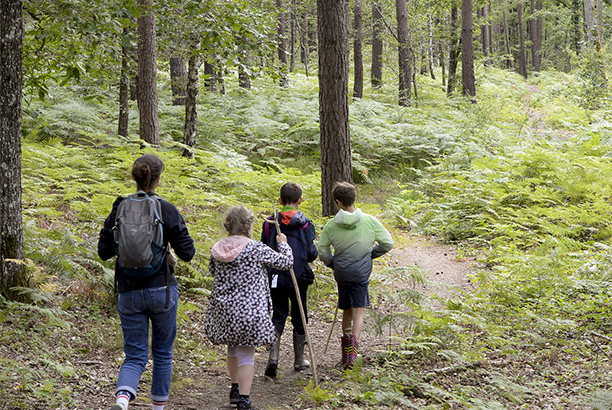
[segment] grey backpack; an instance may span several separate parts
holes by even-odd
[[[118,206],[114,227],[115,251],[118,257],[117,261],[125,275],[136,278],[142,278],[150,276],[159,271],[162,266],[165,250],[163,243],[163,224],[160,200],[157,195],[149,195],[143,191],[139,191],[138,193],[127,197]]]

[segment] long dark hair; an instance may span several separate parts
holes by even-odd
[[[154,188],[153,184],[161,175],[164,169],[164,164],[157,156],[150,154],[145,154],[135,160],[132,170],[132,177],[137,184],[139,190],[143,190],[146,192],[150,192],[152,188]]]

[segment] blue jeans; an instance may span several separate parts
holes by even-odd
[[[166,287],[151,288],[136,290],[120,293],[117,308],[120,317],[124,340],[124,350],[126,357],[121,367],[118,378],[116,392],[123,390],[128,391],[136,398],[138,385],[142,374],[148,361],[148,351],[149,321],[151,322],[152,332],[151,348],[153,359],[153,368],[151,392],[150,396],[153,401],[164,402],[168,400],[171,380],[173,345],[176,334],[176,322],[178,302],[178,290],[175,284],[171,289],[168,309],[166,309]]]

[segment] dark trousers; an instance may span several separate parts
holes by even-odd
[[[280,287],[271,289],[271,296],[273,304],[273,312],[272,321],[278,334],[282,335],[288,315],[291,314],[291,322],[294,328],[294,334],[301,335],[305,335],[304,325],[301,316],[295,290],[294,288]],[[307,289],[310,284],[298,280],[298,286],[306,320],[308,323],[307,296]]]

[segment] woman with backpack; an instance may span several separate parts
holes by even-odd
[[[129,402],[135,399],[139,382],[148,360],[149,342],[149,321],[152,329],[151,346],[153,361],[153,370],[150,396],[153,402],[153,410],[162,410],[169,396],[172,368],[173,345],[176,334],[176,321],[179,293],[169,250],[170,245],[178,257],[189,262],[195,254],[195,248],[182,215],[172,203],[162,200],[155,193],[164,168],[163,162],[156,155],[146,154],[135,160],[131,174],[137,186],[138,194],[117,198],[100,234],[98,245],[98,254],[103,261],[118,256],[115,268],[115,279],[119,295],[117,306],[123,331],[125,359],[121,367],[116,386],[116,402],[110,410],[127,410]],[[154,235],[160,237],[150,239],[147,235]],[[130,230],[126,229],[125,225],[130,225]],[[138,234],[130,236],[132,231]]]

